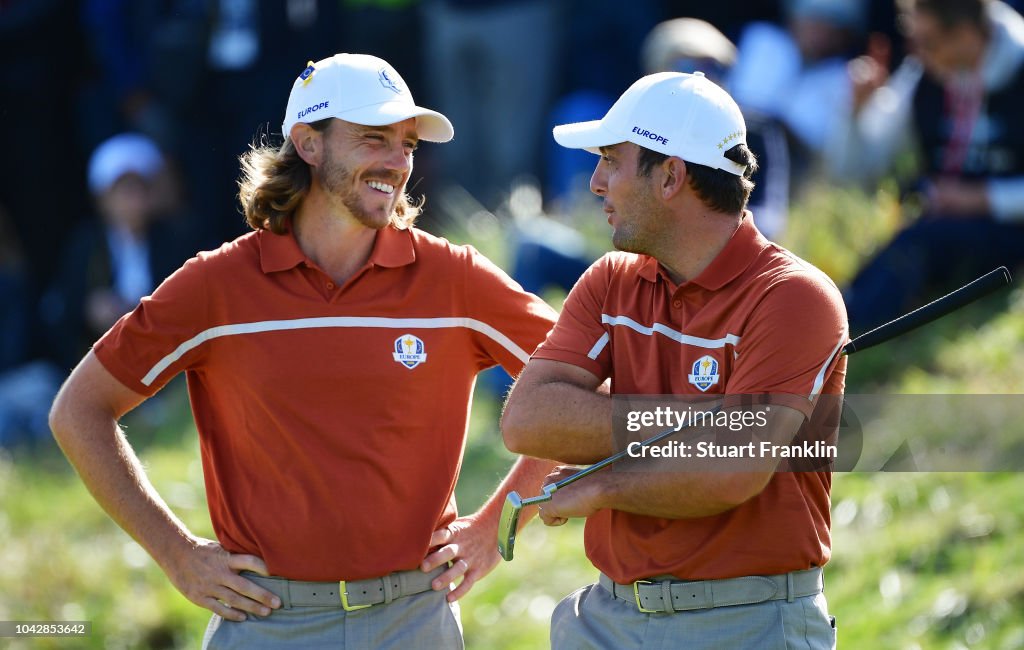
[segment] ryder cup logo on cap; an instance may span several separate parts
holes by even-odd
[[[556,126],[553,131],[555,140],[564,147],[585,149],[598,155],[600,147],[629,142],[671,156],[741,176],[747,168],[726,158],[724,153],[736,145],[746,143],[746,126],[739,107],[727,92],[709,80],[700,72],[692,73],[663,72],[643,77],[625,91],[601,120]]]
[[[387,67],[383,67],[378,72],[379,77],[381,84],[399,94],[403,92],[404,86],[400,78],[397,81],[391,76]]]
[[[320,61],[309,63],[296,79],[290,93],[282,129],[283,135],[288,136],[296,123],[308,123],[330,118],[336,118],[366,126],[384,126],[415,117],[419,138],[434,142],[446,142],[452,139],[454,132],[450,122],[443,114],[416,105],[404,81],[398,73],[385,60],[369,55],[341,53]]]

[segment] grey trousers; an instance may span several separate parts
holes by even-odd
[[[726,648],[733,650],[833,650],[836,645],[835,630],[828,614],[824,594],[796,598],[791,602],[779,600],[753,604],[671,613],[642,613],[635,606],[614,598],[601,586],[593,584],[576,591],[561,601],[553,613],[551,627],[551,650],[611,649],[718,650]]]
[[[463,650],[464,644],[458,603],[447,603],[445,592],[429,591],[398,599],[388,604],[349,612],[337,607],[295,607],[278,609],[265,619],[250,615],[245,622],[232,622],[214,614],[209,624],[201,647],[205,650],[292,649],[377,650],[412,650],[418,648]]]

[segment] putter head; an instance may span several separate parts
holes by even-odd
[[[513,559],[514,548],[519,518],[523,505],[522,499],[515,490],[507,494],[500,517],[497,539],[499,553],[506,562]]]

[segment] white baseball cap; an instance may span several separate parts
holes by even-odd
[[[552,132],[557,143],[568,148],[580,148],[599,155],[599,148],[629,141],[643,147],[688,161],[742,176],[747,168],[726,158],[724,152],[737,145],[746,143],[747,130],[740,109],[730,95],[699,72],[692,73],[664,72],[642,77],[623,93],[601,120],[556,126]]]
[[[442,114],[416,105],[404,81],[394,68],[384,60],[370,55],[341,53],[315,63],[310,62],[294,82],[289,98],[282,128],[284,136],[288,136],[294,124],[313,122],[332,117],[367,126],[378,126],[391,124],[416,117],[419,138],[434,142],[446,142],[452,139],[454,131],[450,121]]]
[[[110,188],[123,176],[130,173],[149,179],[153,178],[164,168],[165,160],[159,148],[149,137],[136,133],[122,133],[109,138],[99,145],[91,155],[88,167],[88,185],[94,195],[101,194]]]

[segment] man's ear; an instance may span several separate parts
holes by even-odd
[[[322,139],[322,133],[314,129],[309,125],[305,123],[298,123],[292,126],[290,137],[298,155],[309,165],[314,166],[319,165],[322,155],[323,146]]]
[[[686,174],[687,172],[686,163],[680,158],[672,156],[663,161],[661,165],[662,174],[661,193],[664,200],[670,200],[682,192],[686,183]]]

